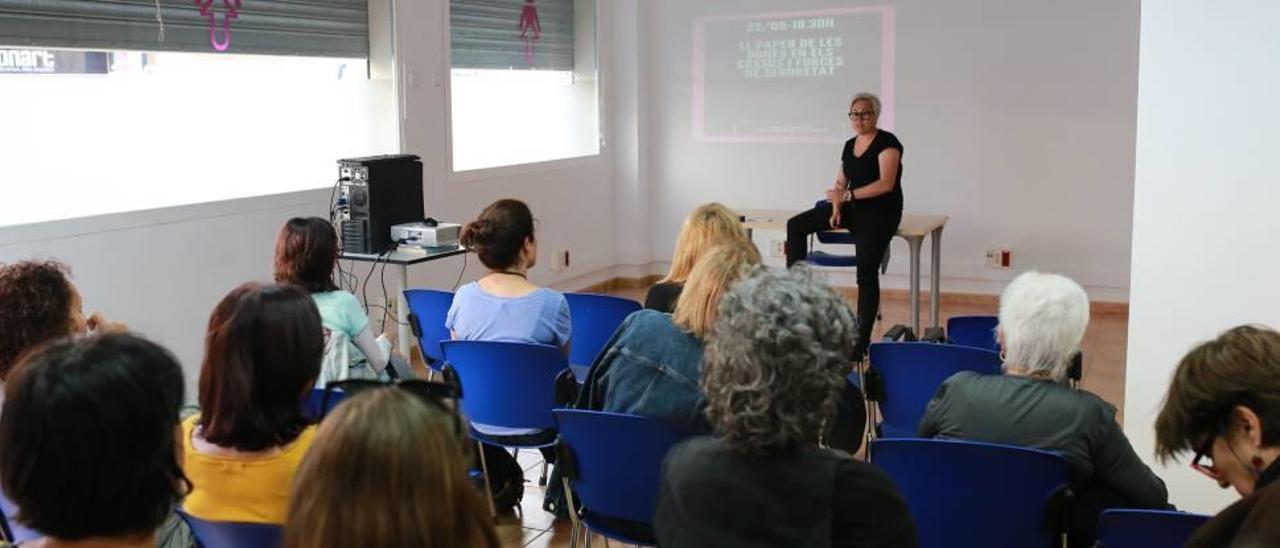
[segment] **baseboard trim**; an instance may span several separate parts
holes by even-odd
[[[641,277],[616,277],[576,290],[585,293],[600,293],[618,290],[648,288],[664,276],[655,274]],[[995,295],[955,292],[941,292],[941,305],[951,305],[989,307],[994,314],[999,305],[999,297]],[[1124,302],[1094,301],[1090,303],[1091,314],[1097,316],[1114,316],[1127,317],[1129,313],[1129,304]],[[909,290],[901,289],[883,289],[881,293],[882,299],[907,302],[909,298]],[[835,289],[851,301],[857,298],[857,287],[836,287]],[[931,302],[931,292],[922,289],[920,296],[920,302],[922,306]]]
[[[579,289],[578,292],[587,293],[603,293],[618,290],[647,288],[653,285],[665,276],[654,274],[641,277],[616,277]]]

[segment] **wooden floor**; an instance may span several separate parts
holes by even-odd
[[[1122,313],[1108,314],[1094,313],[1083,342],[1084,364],[1083,387],[1115,405],[1122,415],[1123,407],[1128,317]],[[526,488],[522,506],[523,517],[500,520],[498,531],[505,547],[560,547],[569,545],[570,524],[567,520],[555,521],[552,515],[540,509],[544,491],[537,483],[541,468],[541,460],[538,451],[521,451],[517,456],[525,470]],[[878,339],[882,332],[892,325],[909,323],[909,307],[905,299],[897,295],[886,295],[882,303],[883,321],[874,329],[873,337]],[[945,300],[941,309],[941,323],[951,316],[996,313],[995,305],[964,305],[948,304]],[[646,289],[613,291],[617,295],[642,301]],[[928,307],[926,303],[922,307],[922,323],[927,321]],[[593,546],[605,546],[603,539],[598,537],[593,540]]]

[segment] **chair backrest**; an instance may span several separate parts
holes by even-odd
[[[1211,516],[1171,511],[1131,509],[1109,509],[1100,514],[1098,525],[1098,543],[1101,548],[1179,548],[1183,546],[1195,530],[1206,522]]]
[[[556,425],[550,411],[556,406],[556,378],[569,367],[562,349],[550,345],[508,342],[453,340],[441,343],[446,361],[458,375],[462,390],[461,406],[465,416],[473,423],[509,428],[530,429],[551,429]]]
[[[443,353],[440,347],[440,342],[451,338],[451,334],[445,326],[445,319],[454,299],[454,292],[426,289],[405,289],[403,294],[420,334],[418,341],[420,348],[428,366],[437,371],[443,366]]]
[[[980,348],[992,351],[999,352],[1000,348],[996,338],[996,328],[998,324],[998,317],[985,315],[953,316],[947,322],[946,329],[948,340],[951,344]]]
[[[961,346],[916,342],[888,342],[870,344],[870,365],[883,379],[884,395],[879,405],[883,418],[882,437],[914,437],[927,405],[943,381],[959,371],[973,371],[982,374],[1001,374],[1000,355],[991,351]]]
[[[628,315],[641,309],[641,305],[633,300],[606,295],[578,293],[566,293],[565,297],[569,305],[572,331],[570,341],[570,349],[569,362],[574,365],[589,366]]]
[[[345,392],[340,390],[336,390],[329,392],[328,401],[325,400],[326,389],[313,388],[308,395],[304,403],[304,408],[308,417],[318,422],[322,419],[340,403],[345,399]]]
[[[682,440],[697,434],[690,428],[652,417],[596,411],[557,409],[554,413],[562,443],[572,459],[574,471],[570,480],[576,495],[590,513],[651,524],[656,506],[661,464],[670,448]]]
[[[879,439],[871,443],[872,462],[885,471],[903,496],[915,523],[921,548],[947,547],[952,548],[1009,546],[1047,548],[1054,545],[1058,533],[1047,526],[1055,495],[1067,486],[1069,475],[1066,459],[1055,453],[1033,449],[966,441],[913,439]]]
[[[180,510],[177,512],[191,529],[199,548],[277,548],[282,545],[283,535],[283,527],[279,525],[254,523],[218,522],[203,520]]]

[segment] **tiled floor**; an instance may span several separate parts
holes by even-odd
[[[1123,413],[1125,366],[1127,347],[1127,316],[1118,314],[1099,315],[1094,314],[1082,344],[1085,357],[1083,387],[1115,405]],[[567,520],[554,521],[552,515],[540,509],[544,490],[536,484],[542,463],[538,451],[520,451],[518,458],[525,470],[526,488],[522,505],[523,518],[500,521],[498,531],[505,547],[568,547],[571,527]],[[876,328],[872,336],[878,338],[883,331],[894,324],[907,323],[909,307],[905,299],[888,296],[882,301],[883,321]],[[944,302],[941,312],[943,324],[950,316],[977,314],[996,314],[995,306],[949,305]],[[616,291],[617,295],[643,301],[644,289]],[[605,546],[603,539],[598,537],[593,540],[593,546]],[[927,302],[922,307],[922,317],[927,319]]]

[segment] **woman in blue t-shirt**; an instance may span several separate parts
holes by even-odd
[[[487,275],[459,289],[447,314],[446,325],[454,339],[537,343],[562,347],[567,353],[571,329],[567,299],[558,292],[535,285],[528,280],[528,270],[535,265],[537,252],[533,217],[527,205],[519,200],[504,199],[495,202],[484,209],[476,220],[469,223],[462,232],[461,243],[475,253],[489,270]]]

